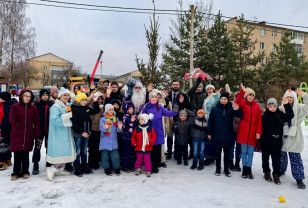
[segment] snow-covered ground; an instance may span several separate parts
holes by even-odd
[[[256,179],[241,179],[241,172],[232,172],[232,177],[228,178],[223,175],[219,176],[214,176],[215,165],[210,166],[201,171],[194,170],[190,170],[191,160],[188,167],[176,165],[176,161],[173,159],[167,162],[168,168],[160,168],[160,172],[148,178],[144,175],[136,176],[132,173],[122,173],[121,176],[106,176],[101,169],[94,171],[94,174],[77,177],[73,175],[55,177],[54,182],[46,181],[45,166],[42,160],[40,164],[40,174],[35,176],[31,175],[30,179],[19,179],[16,181],[10,181],[10,175],[12,171],[12,166],[0,172],[0,208],[11,207],[70,207],[74,208],[83,207],[175,207],[191,207],[195,208],[202,207],[260,207],[264,208],[271,207],[288,207],[297,208],[308,207],[308,189],[302,190],[297,188],[296,183],[291,174],[289,166],[286,175],[281,177],[282,185],[277,185],[267,182],[263,179],[263,175],[261,165],[261,153],[255,153],[253,164],[253,173]],[[308,127],[303,126],[306,143],[304,152],[302,153],[305,169],[305,175],[308,176]],[[287,201],[283,204],[279,203],[278,197],[283,195]],[[32,163],[29,170],[32,171]],[[306,185],[308,185],[308,180],[306,180]]]

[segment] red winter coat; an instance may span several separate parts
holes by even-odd
[[[252,102],[248,102],[247,100],[243,99],[245,92],[241,90],[236,100],[235,103],[239,104],[240,107],[243,112],[243,115],[239,123],[239,127],[237,135],[237,143],[246,144],[251,145],[255,147],[257,142],[256,135],[257,134],[262,134],[262,115],[260,107],[254,99]]]
[[[34,97],[33,93],[29,90],[25,89],[20,92],[19,98],[19,103],[12,106],[10,112],[10,116],[9,120],[12,124],[11,139],[11,152],[20,151],[32,151],[34,143],[34,139],[39,138],[40,134],[39,113],[37,107],[32,104]],[[26,105],[22,103],[22,95],[26,92],[31,92],[31,98],[30,102]]]
[[[135,147],[135,151],[142,151],[143,135],[142,130],[138,125],[133,132],[131,139],[132,146]],[[147,133],[148,135],[149,143],[150,144],[145,146],[145,152],[150,151],[152,151],[154,145],[156,140],[156,134],[154,128],[153,129],[151,125],[149,125]]]

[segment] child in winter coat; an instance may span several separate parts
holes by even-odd
[[[93,97],[93,108],[89,108],[87,105],[87,97],[85,93],[78,91],[76,97],[76,101],[73,102],[72,107],[72,121],[73,125],[72,127],[73,131],[73,135],[76,147],[77,156],[74,162],[74,166],[75,172],[73,173],[77,176],[81,176],[84,174],[82,173],[89,174],[93,172],[87,163],[87,152],[89,136],[91,133],[92,122],[90,116],[96,114],[100,112],[99,106],[97,100],[99,96]],[[80,162],[81,159],[81,164]]]
[[[131,143],[132,145],[135,149],[137,155],[137,159],[135,165],[136,171],[136,175],[140,175],[141,173],[142,163],[144,163],[145,167],[146,176],[149,177],[151,176],[151,159],[150,155],[156,140],[156,134],[154,129],[148,121],[153,118],[153,114],[141,114],[138,116],[139,122],[139,124],[134,131],[131,138]]]
[[[134,171],[135,155],[134,149],[131,142],[131,138],[134,130],[136,128],[137,124],[136,116],[134,110],[135,110],[134,106],[132,102],[128,102],[124,108],[126,113],[123,117],[123,139],[121,140],[122,144],[122,170],[126,172],[132,172]]]
[[[245,88],[241,82],[241,90],[235,101],[240,107],[243,112],[243,115],[239,123],[239,128],[237,136],[237,143],[241,143],[242,159],[243,168],[242,177],[245,178],[253,179],[254,177],[251,170],[252,164],[253,159],[254,149],[257,143],[257,141],[260,137],[262,133],[262,115],[260,107],[255,99],[255,91],[249,88]]]
[[[307,115],[308,113],[308,94],[300,90],[296,90],[295,92],[290,89],[284,95],[284,97],[287,97],[289,102],[291,105],[294,113],[294,117],[291,121],[284,124],[283,143],[281,157],[281,174],[285,174],[288,164],[288,159],[287,154],[288,152],[291,165],[292,175],[296,181],[299,189],[305,189],[306,187],[302,180],[305,178],[304,171],[304,167],[303,162],[301,158],[301,153],[304,148],[304,136],[302,131],[301,124]],[[299,104],[297,99],[297,95],[300,95],[303,99],[303,104]],[[278,108],[284,112],[286,112],[283,105]]]
[[[14,98],[11,99],[11,94],[8,92],[1,92],[0,95],[0,107],[1,105],[0,109],[0,131],[2,139],[0,142],[0,170],[4,170],[8,166],[12,165],[11,160],[10,142],[11,140],[11,129],[12,125],[9,121],[10,114],[10,110],[13,105],[13,104],[18,103],[16,99]]]
[[[279,177],[280,173],[280,161],[282,144],[282,140],[284,123],[290,121],[294,116],[293,110],[286,97],[282,97],[282,103],[284,107],[285,113],[281,112],[277,107],[277,99],[273,98],[268,99],[267,103],[267,107],[265,112],[262,117],[262,126],[263,131],[262,136],[260,139],[260,143],[262,152],[262,166],[264,174],[264,179],[270,182],[272,181],[271,172],[269,165],[269,157],[271,156],[272,160],[273,172],[273,176],[275,184],[281,184]]]
[[[37,106],[39,112],[39,116],[41,133],[40,137],[36,140],[35,141],[35,146],[33,150],[32,163],[33,161],[33,169],[32,174],[35,175],[39,174],[39,163],[41,156],[41,152],[40,154],[42,144],[45,138],[45,147],[47,151],[48,137],[49,123],[50,109],[50,108],[53,104],[53,102],[49,101],[50,94],[47,90],[47,89],[42,88],[39,93],[40,99],[35,104],[35,106]],[[50,167],[50,163],[46,163],[46,167]]]
[[[123,123],[118,120],[114,114],[114,109],[113,105],[109,104],[105,104],[105,111],[103,116],[101,119],[100,124],[101,136],[99,150],[101,150],[102,156],[102,166],[105,170],[105,174],[108,175],[112,175],[112,171],[110,168],[110,160],[111,158],[113,168],[115,173],[115,174],[120,175],[120,159],[118,151],[118,147],[117,134],[118,133],[122,132]]]
[[[176,111],[169,111],[159,104],[157,100],[158,97],[156,92],[154,91],[149,93],[149,98],[150,102],[147,103],[144,107],[142,112],[148,114],[152,113],[154,116],[153,120],[151,122],[152,126],[156,132],[157,138],[151,154],[152,166],[152,172],[154,173],[158,173],[158,169],[161,165],[161,145],[164,144],[164,133],[162,117],[164,116],[167,117],[172,117],[178,114]]]
[[[176,156],[177,161],[177,165],[181,165],[182,163],[182,159],[183,157],[184,165],[185,166],[189,165],[188,164],[188,148],[189,136],[190,128],[189,123],[187,120],[187,113],[185,110],[181,110],[179,114],[179,118],[178,121],[175,122],[173,126],[173,131],[175,134],[175,151],[177,155]]]
[[[189,115],[191,116],[190,121],[189,120],[190,124],[191,130],[190,128],[192,139],[193,137],[193,163],[190,169],[194,170],[195,169],[201,170],[204,169],[204,153],[205,145],[207,138],[207,125],[205,112],[201,109],[199,111],[198,109],[196,116],[192,113]],[[197,166],[198,161],[199,159],[199,165],[197,169]]]
[[[19,98],[19,103],[14,104],[11,108],[10,112],[10,116],[9,120],[12,125],[11,136],[11,151],[14,152],[14,163],[13,172],[11,175],[11,180],[15,180],[21,177],[24,179],[30,178],[29,167],[29,152],[32,151],[35,139],[39,138],[40,134],[39,114],[38,110],[36,106],[32,105],[34,98],[32,91],[25,89],[20,92]]]
[[[237,104],[234,104],[232,108],[232,102],[229,102],[229,92],[223,92],[220,97],[220,101],[212,110],[209,117],[208,126],[207,131],[208,129],[208,136],[212,141],[216,148],[216,170],[215,175],[220,176],[221,172],[221,153],[223,149],[224,155],[224,173],[227,177],[231,177],[231,174],[229,170],[229,157],[230,149],[233,143],[233,118],[236,117],[240,118],[242,116],[242,112]]]

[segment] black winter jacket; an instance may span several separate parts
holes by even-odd
[[[272,112],[267,109],[266,110],[262,117],[262,135],[260,139],[260,144],[262,149],[262,146],[278,146],[282,147],[283,143],[282,144],[283,129],[284,123],[290,121],[294,116],[294,114],[292,108],[290,104],[289,104],[284,105],[284,106],[286,113],[281,112],[278,108],[277,108],[276,112]]]
[[[41,136],[44,135],[48,136],[49,124],[50,107],[55,103],[51,101],[44,101],[40,99],[33,105],[37,106],[39,113],[39,117],[41,133]]]
[[[243,114],[244,113],[240,110],[233,110],[231,101],[224,105],[219,102],[211,111],[209,118],[208,125],[208,135],[212,135],[212,141],[216,146],[221,147],[230,147],[233,143],[233,138],[234,134],[233,127],[233,118],[236,117],[241,118]]]
[[[88,107],[89,106],[82,106],[77,102],[75,101],[72,105],[72,124],[73,124],[72,128],[74,133],[74,137],[81,137],[81,134],[85,132],[89,134],[90,136],[91,132],[92,122],[90,116],[90,115],[94,115],[100,112],[100,110],[98,102],[93,102],[93,109]]]
[[[12,126],[10,122],[9,123],[9,118],[10,110],[13,105],[14,104],[19,102],[14,98],[13,97],[10,101],[4,102],[3,101],[3,106],[4,116],[2,120],[2,122],[0,126],[1,132],[1,134],[3,138],[2,142],[10,145],[11,130]]]
[[[183,130],[183,133],[179,132],[181,131],[181,121],[179,120],[173,124],[173,131],[175,134],[175,145],[186,145],[188,144],[190,128],[189,122],[187,119],[185,126]]]
[[[193,139],[198,140],[208,140],[207,135],[207,123],[205,118],[202,119],[196,116],[191,116],[189,122],[191,128],[190,129],[191,135]]]
[[[195,93],[197,92],[196,91],[199,86],[201,82],[197,82],[188,92],[188,94],[190,98],[190,110],[198,112],[197,111],[200,109],[202,109],[202,106],[206,97],[205,93],[204,91]]]

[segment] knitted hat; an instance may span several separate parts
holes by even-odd
[[[206,90],[209,88],[211,88],[215,90],[215,87],[213,85],[209,84],[207,85],[206,86]]]
[[[267,107],[270,105],[274,105],[276,108],[278,106],[277,101],[275,98],[272,98],[268,99],[267,103]]]
[[[47,89],[43,88],[42,88],[39,93],[39,97],[41,98],[44,94],[48,94],[46,95],[50,96],[50,94]]]
[[[186,110],[181,110],[179,113],[179,117],[180,117],[184,114],[186,114],[187,116],[187,114]]]
[[[245,91],[244,98],[245,100],[246,98],[249,94],[253,94],[255,97],[255,91],[252,89],[247,87]]]
[[[201,113],[204,115],[205,118],[205,111],[201,109],[200,108],[197,112],[197,116],[200,112]]]
[[[225,92],[221,93],[221,94],[220,98],[224,97],[228,99],[229,101],[229,93],[228,92]]]
[[[203,90],[203,84],[201,82],[198,87],[202,88]]]
[[[290,89],[286,91],[284,95],[284,97],[293,97],[294,99],[294,104],[297,104],[298,102],[297,98],[297,94],[295,93],[296,92]]]
[[[54,93],[59,91],[59,89],[57,87],[53,86],[51,86],[51,95],[55,94]]]
[[[70,94],[70,91],[69,90],[64,88],[65,87],[61,87],[61,88],[58,92],[58,97],[59,99],[62,95],[68,93],[66,94]]]
[[[121,102],[117,99],[113,99],[111,102],[112,105],[116,103],[119,107],[120,109],[121,107]]]
[[[130,102],[126,105],[126,109],[129,110],[129,108],[133,108],[134,110],[134,104],[131,102]]]
[[[105,113],[107,113],[110,109],[114,109],[114,108],[112,104],[106,104],[105,107]]]
[[[156,94],[158,94],[156,90],[152,90],[149,94],[149,99],[150,101],[152,97],[155,96],[157,97],[158,95]]]
[[[0,98],[5,101],[6,101],[6,102],[11,100],[11,94],[8,92],[1,92],[0,94]]]
[[[76,96],[76,100],[79,104],[81,100],[86,99],[87,101],[87,97],[86,94],[81,92],[82,91],[78,91]]]
[[[141,117],[145,120],[145,124],[149,122],[148,121],[153,119],[154,117],[154,115],[150,113],[151,114],[141,114],[137,117],[139,118]]]

